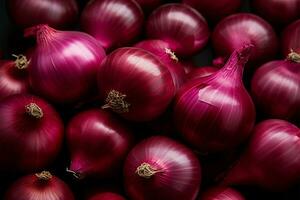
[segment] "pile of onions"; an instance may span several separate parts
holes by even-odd
[[[218,0],[217,2],[209,0],[182,0],[183,3],[187,4],[196,9],[206,18],[210,21],[215,22],[216,22],[225,17],[236,12],[240,8],[241,4],[241,0]]]
[[[9,170],[30,171],[45,167],[56,157],[59,152],[63,138],[64,131],[62,122],[57,112],[47,103],[43,100],[34,96],[24,95],[15,95],[8,97],[1,101],[0,108],[0,157],[0,169]]]
[[[78,13],[78,7],[76,1],[77,0],[19,0],[6,0],[9,15],[14,22],[19,26],[23,28],[32,26],[40,24],[47,24],[53,27],[60,28],[68,26],[72,24],[76,21]]]
[[[93,0],[95,1],[90,1],[84,9],[81,18],[81,26],[85,32],[90,34],[95,37],[106,50],[110,50],[117,47],[126,45],[127,44],[137,37],[141,30],[143,23],[143,13],[139,5],[133,0]]]
[[[284,119],[299,119],[300,115],[299,111],[300,109],[300,54],[294,53],[296,52],[291,52],[286,60],[282,60],[272,61],[265,64],[260,67],[255,73],[253,77],[251,87],[252,95],[259,109],[263,111],[268,117]]]
[[[274,119],[270,119],[262,122],[257,125],[253,131],[253,135],[250,141],[250,143],[246,151],[241,157],[239,161],[228,173],[222,184],[229,185],[248,184],[260,186],[260,187],[275,191],[287,189],[294,184],[299,183],[300,177],[300,141],[299,137],[300,133],[300,129],[292,124],[286,121]]]
[[[219,70],[219,68],[211,66],[204,66],[202,67],[198,67],[194,69],[193,69],[187,74],[187,78],[188,80],[192,80],[200,78],[206,77],[210,75],[211,75]]]
[[[67,140],[71,155],[71,163],[68,171],[73,173],[76,178],[83,178],[87,176],[97,176],[106,177],[114,175],[120,170],[120,166],[125,158],[130,149],[132,142],[132,136],[123,123],[110,113],[100,110],[93,109],[77,114],[69,123],[67,129]]]
[[[245,44],[252,43],[254,46],[254,48],[250,58],[251,63],[260,63],[271,59],[276,55],[278,43],[276,34],[273,29],[266,21],[259,17],[255,15],[247,13],[241,13],[239,14],[235,14],[225,18],[215,27],[212,37],[212,40],[214,49],[219,56],[225,57],[231,54],[235,49],[239,48]]]
[[[300,54],[300,19],[299,19],[285,28],[285,29],[283,32],[281,42],[283,55],[286,57],[290,52],[291,50],[299,54]]]
[[[181,4],[166,4],[156,9],[150,16],[147,23],[147,33],[148,37],[163,40],[169,43],[172,50],[180,55],[189,56],[187,55],[192,55],[205,46],[209,38],[209,29],[206,21],[201,14],[194,9],[187,5]]]
[[[244,87],[242,80],[243,69],[245,64],[250,56],[253,45],[246,45],[241,48],[233,52],[225,66],[213,74],[204,78],[194,80],[182,86],[175,99],[174,110],[174,120],[178,130],[187,141],[203,153],[211,152],[215,152],[233,149],[242,142],[249,136],[255,120],[255,109],[251,98]]]
[[[162,63],[168,68],[171,73],[176,90],[177,89],[179,89],[184,82],[185,80],[185,72],[183,67],[179,62],[179,60],[175,53],[172,50],[169,43],[165,42],[161,40],[145,40],[136,44],[135,47],[140,48],[141,48],[150,52],[157,56]]]
[[[101,192],[103,193],[98,193],[94,195],[93,195],[86,200],[125,200],[125,198],[118,194],[111,192]]]
[[[29,91],[29,84],[28,73],[27,68],[30,61],[27,60],[26,56],[22,55],[17,55],[19,56],[13,55],[17,58],[16,59],[15,61],[0,61],[0,100],[11,95],[24,93],[28,93]]]
[[[139,48],[125,47],[113,51],[102,64],[98,76],[98,82],[99,94],[106,103],[102,108],[109,108],[118,113],[124,118],[135,121],[149,121],[157,117],[164,112],[174,96],[175,92],[175,88],[171,74],[166,66],[163,65],[158,58],[149,52]]]
[[[37,93],[54,102],[61,103],[75,102],[86,95],[96,83],[96,75],[102,61],[105,57],[105,53],[103,49],[93,37],[85,33],[73,31],[58,31],[46,25],[38,25],[38,26],[30,28],[25,31],[25,36],[35,35],[36,37],[37,43],[31,57],[31,63],[29,69],[29,73],[31,86]]]
[[[198,159],[193,153],[193,152],[181,144],[166,137],[160,136],[154,136],[143,141],[133,148],[127,157],[124,168],[125,188],[131,200],[149,200],[158,199],[187,200],[195,200],[197,196],[199,189],[201,177],[201,170]]]
[[[216,188],[211,188],[206,191],[202,194],[200,199],[198,200],[246,200],[239,192],[231,188],[227,187],[214,187]]]
[[[159,6],[161,3],[162,5],[163,0],[135,0],[143,9],[144,10],[147,12],[148,12]]]
[[[27,175],[19,179],[14,183],[12,185],[7,192],[5,196],[4,200],[75,200],[74,196],[71,191],[69,187],[61,180],[47,171],[42,171],[44,172],[33,174]]]

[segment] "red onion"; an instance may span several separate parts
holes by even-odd
[[[89,200],[124,200],[126,199],[118,194],[110,192],[102,192],[104,193],[99,193],[92,196],[87,199]]]
[[[83,178],[87,176],[107,176],[115,174],[118,167],[125,158],[131,146],[132,140],[132,136],[125,126],[110,113],[100,110],[93,109],[93,110],[86,111],[78,114],[69,122],[67,130],[67,140],[71,155],[71,163],[68,171],[72,172],[76,178]]]
[[[143,9],[144,10],[149,12],[150,11],[157,7],[161,4],[162,4],[163,0],[135,0]]]
[[[248,137],[255,121],[255,109],[252,101],[243,84],[242,79],[243,68],[249,57],[253,45],[246,45],[240,49],[234,51],[224,67],[212,75],[192,81],[182,86],[175,99],[174,114],[175,123],[178,130],[188,142],[202,152],[214,152],[228,150],[234,148]]]
[[[231,188],[227,187],[214,187],[216,188],[211,188],[203,193],[201,197],[201,200],[245,200],[245,198],[237,191]]]
[[[262,122],[257,125],[253,131],[253,135],[250,141],[250,143],[245,153],[241,157],[239,161],[229,172],[223,183],[227,185],[238,184],[252,184],[271,190],[284,190],[288,188],[292,185],[299,182],[300,178],[300,138],[299,140],[300,129],[286,121],[274,119],[270,119]]]
[[[265,19],[271,23],[277,25],[282,25],[287,24],[295,20],[300,17],[300,11],[299,13],[300,7],[300,1],[298,0],[254,0],[251,2],[252,6],[257,13]]]
[[[81,18],[81,26],[83,30],[95,37],[100,43],[104,48],[109,50],[118,47],[125,45],[132,41],[140,33],[143,23],[143,13],[140,7],[135,1],[131,0],[93,0],[95,1],[90,1],[84,9]]]
[[[212,37],[213,46],[217,54],[221,56],[227,56],[232,53],[235,49],[239,48],[245,44],[252,43],[254,46],[254,48],[249,61],[253,63],[260,63],[269,60],[275,56],[277,49],[277,38],[275,33],[271,26],[267,22],[261,18],[255,15],[247,13],[242,13],[240,14],[235,14],[225,18],[215,27]]]
[[[5,200],[75,200],[74,196],[68,186],[61,180],[57,177],[54,176],[47,171],[43,171],[43,172],[35,174],[27,175],[19,179],[10,187],[5,196]]]
[[[284,56],[287,57],[291,50],[292,50],[300,54],[300,19],[299,19],[285,28],[285,29],[283,32],[281,42],[282,40],[282,51]]]
[[[299,111],[300,109],[300,54],[293,52],[291,52],[287,60],[282,60],[272,61],[265,64],[260,67],[255,73],[253,77],[251,86],[252,94],[260,110],[263,110],[268,116],[273,118],[288,119],[299,119],[300,115]]]
[[[29,62],[26,57],[27,56],[19,55],[18,56],[14,55],[16,57],[16,61],[1,61],[0,64],[0,100],[11,95],[15,94],[28,93],[29,91],[29,82],[27,68]]]
[[[185,79],[185,72],[183,67],[179,62],[179,60],[175,53],[176,52],[173,52],[168,43],[161,40],[147,40],[139,42],[134,46],[148,51],[152,53],[158,57],[162,63],[166,65],[171,73],[175,87],[179,89],[182,84],[184,83]]]
[[[125,184],[125,189],[127,190],[129,197],[133,200],[151,200],[155,199],[190,200],[195,200],[197,196],[199,189],[201,177],[201,171],[198,159],[193,153],[193,152],[181,144],[166,137],[160,136],[154,136],[143,141],[133,148],[126,160],[124,168]]]
[[[105,56],[105,52],[95,39],[87,34],[73,31],[58,31],[46,25],[40,25],[35,27],[31,28],[26,31],[25,35],[35,34],[37,39],[37,44],[35,49],[31,58],[31,64],[29,68],[29,74],[32,88],[40,94],[50,100],[59,103],[74,102],[86,95],[91,88],[96,84],[96,74],[101,62]]]
[[[33,0],[6,0],[8,11],[10,15],[12,20],[19,26],[24,28],[29,27],[40,24],[47,24],[50,26],[58,28],[65,27],[75,22],[77,18],[78,12],[78,8],[76,0]]]
[[[167,68],[152,54],[147,51],[137,48],[120,48],[111,53],[103,63],[99,71],[98,82],[99,93],[106,103],[102,108],[110,108],[115,112],[119,113],[124,118],[135,121],[149,121],[157,117],[164,112],[171,101],[175,93],[175,88],[171,74]]]
[[[192,55],[205,46],[208,40],[209,36],[209,29],[207,24],[205,20],[202,15],[188,5],[180,4],[166,4],[156,9],[150,16],[148,20],[147,27],[147,33],[148,37],[160,39],[165,41],[169,43],[172,50],[180,55]]]
[[[185,3],[198,10],[204,17],[213,22],[216,22],[229,15],[237,12],[241,5],[241,0],[218,0],[217,2],[209,0],[182,0],[183,3]]]
[[[188,80],[192,80],[200,78],[206,77],[210,75],[211,75],[219,70],[217,67],[208,66],[204,66],[202,67],[198,67],[192,70],[187,74],[187,78]]]

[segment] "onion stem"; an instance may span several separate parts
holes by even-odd
[[[119,92],[115,90],[111,90],[108,94],[108,95],[106,99],[106,104],[102,106],[102,109],[111,108],[114,112],[118,113],[122,113],[129,112],[129,108],[130,104],[129,103],[125,101],[126,95]]]
[[[28,66],[30,62],[30,60],[28,61],[26,57],[27,56],[25,56],[21,54],[17,55],[13,54],[11,55],[16,58],[15,62],[15,66],[19,69],[26,69]]]
[[[138,168],[137,166],[136,172],[139,176],[145,178],[149,179],[150,178],[157,173],[161,172],[161,170],[157,170],[153,168],[150,164],[146,163],[142,163]]]
[[[177,56],[176,56],[175,52],[174,52],[170,49],[169,48],[165,48],[165,53],[167,53],[170,57],[172,59],[176,61],[177,63],[179,60]]]
[[[287,59],[292,61],[295,62],[300,63],[300,53],[299,55],[296,51],[295,53],[291,48],[291,51],[288,55]]]
[[[40,180],[47,181],[51,179],[52,178],[52,174],[48,171],[43,171],[40,173],[36,173],[35,176]]]
[[[66,167],[66,172],[71,173],[73,177],[75,177],[77,179],[82,179],[83,177],[78,173],[67,168]]]
[[[34,117],[38,119],[39,119],[43,117],[43,112],[41,108],[36,104],[35,103],[31,103],[25,106],[26,111],[29,115]]]

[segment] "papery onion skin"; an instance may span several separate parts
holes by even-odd
[[[118,194],[110,192],[102,192],[104,193],[99,193],[92,196],[87,199],[88,200],[125,200],[125,198]]]
[[[72,103],[77,101],[90,92],[96,83],[96,75],[102,61],[105,57],[105,53],[103,49],[93,37],[85,33],[72,31],[58,31],[46,25],[39,25],[25,31],[25,35],[36,35],[37,43],[31,57],[31,63],[29,69],[29,73],[31,86],[37,93],[51,101],[58,103]]]
[[[127,127],[111,113],[99,109],[92,109],[80,113],[73,117],[69,123],[67,129],[67,140],[71,156],[71,163],[69,169],[79,178],[84,178],[90,176],[97,177],[107,177],[116,175],[120,171],[119,167],[122,163],[130,149],[133,141],[133,137]]]
[[[169,138],[161,136],[154,136],[143,141],[133,148],[127,157],[124,168],[125,186],[127,193],[132,200],[149,200],[158,199],[187,200],[195,200],[198,194],[201,178],[201,170],[199,162],[197,158],[193,153],[193,152],[183,145]],[[143,163],[149,164],[152,170],[156,170],[152,176],[146,177],[140,176],[137,170]]]
[[[276,34],[270,24],[261,18],[255,15],[247,13],[241,13],[237,14],[234,14],[225,18],[218,23],[213,32],[212,36],[212,40],[214,49],[219,56],[228,56],[235,50],[246,44],[252,43],[254,47],[253,51],[250,57],[249,62],[253,64],[262,63],[271,59],[275,56],[278,46],[278,40]]]
[[[246,45],[238,50],[234,51],[224,67],[212,75],[192,81],[188,82],[180,89],[175,98],[174,109],[173,115],[175,124],[179,133],[181,133],[185,140],[203,153],[210,153],[233,149],[248,137],[254,125],[255,117],[255,109],[251,98],[247,92],[243,84],[242,79],[243,68],[251,53],[252,45]]]
[[[213,187],[215,188],[211,188],[204,192],[199,199],[200,200],[246,200],[239,192],[229,187]]]
[[[250,143],[246,150],[241,156],[239,161],[228,173],[223,182],[224,185],[254,185],[262,187],[262,188],[274,191],[282,191],[287,189],[293,185],[299,182],[300,174],[300,144],[299,139],[300,129],[287,121],[275,119],[269,119],[257,124],[253,131],[253,135],[250,141]]]
[[[64,130],[62,121],[60,117],[53,107],[43,100],[35,96],[19,94],[8,97],[1,101],[0,106],[0,118],[1,122],[0,127],[0,164],[1,164],[0,168],[7,170],[32,171],[46,167],[49,163],[55,159],[60,150],[63,138]],[[39,112],[34,111],[28,112],[28,106],[33,104],[32,103],[38,106],[42,110]]]
[[[194,8],[196,9],[208,20],[214,23],[229,15],[237,12],[241,5],[241,0],[219,0],[216,2],[209,0],[183,0],[182,2],[189,5]]]
[[[20,178],[11,185],[5,196],[4,200],[75,200],[74,196],[71,191],[67,184],[57,177],[53,175],[45,174],[50,172],[44,172],[40,173],[27,175]],[[41,173],[42,178],[37,178]],[[50,176],[48,180],[46,175]]]
[[[211,75],[219,70],[219,68],[211,66],[201,66],[203,67],[198,67],[192,70],[187,74],[187,78],[188,80],[192,80],[200,78],[206,77],[210,75]]]
[[[149,121],[154,119],[164,112],[174,96],[175,92],[175,88],[171,74],[167,68],[152,54],[147,51],[137,48],[127,47],[125,48],[120,48],[111,53],[102,64],[102,65],[98,73],[98,83],[99,93],[102,99],[105,100],[106,104],[103,108],[109,108],[118,113],[126,119],[134,121]]]
[[[118,47],[123,46],[128,44],[139,35],[143,24],[143,13],[139,5],[135,1],[131,0],[93,0],[95,1],[90,1],[84,9],[81,18],[81,26],[84,31],[90,34],[98,40],[103,47],[107,50],[111,50]]]
[[[171,73],[176,90],[177,88],[178,90],[185,81],[185,74],[184,69],[179,59],[176,55],[176,52],[173,52],[169,44],[168,43],[161,40],[144,40],[134,45],[134,47],[141,48],[148,51],[152,53],[158,57],[162,63],[166,65]]]
[[[201,14],[194,9],[187,5],[173,3],[175,4],[167,4],[160,7],[153,11],[148,20],[146,30],[147,28],[147,36],[151,38],[163,40],[169,43],[172,50],[179,55],[187,56],[192,55],[201,49],[205,46],[208,40],[210,35],[208,26],[206,21]]]
[[[297,53],[300,54],[300,19],[299,19],[288,26],[284,29],[281,40],[282,50],[283,56],[285,57],[289,56],[288,55],[291,51],[292,50]]]
[[[57,28],[62,28],[70,25],[74,23],[77,19],[79,11],[77,5],[76,0],[33,0],[6,0],[8,11],[11,18],[17,25],[23,28],[29,27],[40,24],[47,24],[50,26]]]

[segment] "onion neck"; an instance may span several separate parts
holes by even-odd
[[[39,179],[37,180],[43,181],[47,181],[51,180],[53,176],[52,175],[49,171],[43,171],[40,173],[36,173],[35,176]]]
[[[25,106],[26,113],[35,118],[39,119],[43,117],[43,112],[41,108],[36,104],[35,103],[31,103]]]
[[[177,62],[179,61],[178,57],[176,56],[175,52],[174,52],[170,49],[169,48],[165,48],[165,53],[168,54],[171,59]]]
[[[148,179],[155,175],[157,173],[162,172],[161,170],[157,170],[153,168],[150,164],[146,163],[142,163],[141,165],[137,167],[136,171],[136,175],[137,174],[141,177]]]
[[[28,66],[30,62],[30,60],[28,61],[26,57],[27,56],[25,56],[21,54],[17,55],[13,54],[12,56],[16,58],[14,62],[15,63],[15,67],[21,70],[24,69],[26,69]]]
[[[35,36],[37,39],[37,43],[42,44],[46,43],[49,38],[55,34],[58,31],[54,29],[45,24],[41,24],[39,25],[25,29],[24,34],[25,37]]]
[[[300,63],[300,54],[298,54],[298,53],[293,51],[292,49],[291,51],[288,55],[287,59],[294,62],[299,63]]]
[[[106,103],[103,107],[102,105],[102,109],[111,108],[114,112],[119,113],[124,113],[129,112],[129,110],[130,104],[125,100],[126,96],[126,95],[119,92],[115,90],[111,90],[108,94],[106,99],[105,101]]]

